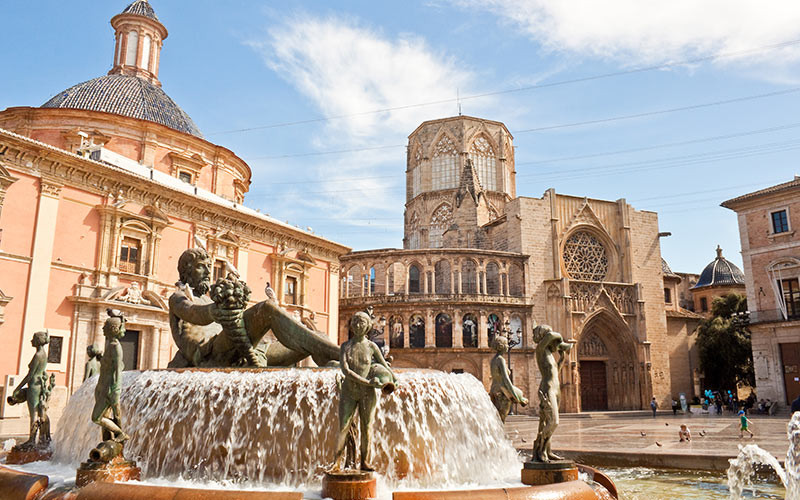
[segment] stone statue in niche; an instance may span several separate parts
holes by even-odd
[[[30,418],[29,439],[23,443],[13,448],[22,452],[48,449],[51,441],[50,428],[50,422],[47,412],[48,404],[51,392],[55,384],[55,375],[48,376],[46,372],[48,357],[48,351],[46,347],[49,342],[49,334],[45,330],[34,333],[31,343],[36,351],[28,366],[28,372],[13,392],[7,399],[8,404],[13,405],[26,402]]]
[[[532,461],[537,462],[546,462],[563,459],[551,452],[551,439],[559,423],[559,412],[560,392],[559,371],[572,345],[564,341],[560,333],[552,331],[551,326],[541,325],[534,328],[533,339],[536,344],[536,359],[541,375],[541,380],[538,393],[540,403],[539,412],[539,424],[537,437],[534,443]],[[558,361],[555,356],[559,355]]]
[[[524,397],[522,391],[513,384],[510,378],[510,373],[504,356],[508,351],[508,340],[505,336],[499,335],[493,340],[493,347],[496,353],[491,362],[491,377],[492,383],[490,391],[490,397],[499,414],[501,421],[504,423],[511,408],[512,403],[518,403],[525,407],[528,403],[528,399]]]
[[[245,282],[227,278],[223,279],[217,292],[209,296],[212,286],[210,279],[211,261],[205,249],[187,249],[178,260],[179,281],[176,290],[169,299],[171,333],[179,351],[169,365],[173,368],[192,366],[208,367],[255,366],[291,366],[310,355],[319,367],[339,359],[339,347],[326,338],[311,331],[272,301],[267,300],[246,308],[248,295]],[[269,331],[273,333],[278,342],[259,344]]]
[[[85,365],[84,381],[93,376],[99,373],[103,352],[93,344],[87,347],[87,355],[88,359]]]
[[[341,345],[340,366],[344,376],[341,388],[339,407],[339,431],[337,441],[336,455],[332,471],[343,471],[351,425],[357,410],[359,418],[361,439],[360,444],[360,471],[374,471],[370,461],[370,449],[372,430],[377,404],[377,389],[382,389],[383,394],[392,394],[398,381],[383,356],[379,347],[366,337],[373,325],[373,321],[366,312],[358,312],[351,318],[350,325],[353,337]]]

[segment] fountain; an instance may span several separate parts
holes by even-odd
[[[783,468],[776,458],[756,445],[748,445],[741,447],[738,456],[730,461],[730,466],[727,473],[728,477],[728,484],[731,500],[738,500],[742,498],[744,490],[752,485],[752,477],[758,472],[760,467],[768,466],[776,473],[786,490],[786,500],[800,500],[800,412],[795,412],[787,426],[787,434],[789,442],[789,446]]]
[[[47,494],[47,500],[79,498],[184,498],[203,498],[211,492],[177,492],[176,483],[190,489],[215,489],[214,498],[284,498],[319,497],[319,490],[337,500],[356,500],[375,497],[405,500],[428,498],[525,498],[592,499],[616,497],[613,484],[599,472],[587,468],[587,481],[577,480],[577,473],[551,475],[553,480],[526,481],[531,474],[504,433],[503,424],[481,382],[469,374],[449,374],[434,370],[390,369],[377,347],[364,336],[372,325],[369,315],[357,312],[351,324],[355,336],[341,347],[341,358],[333,353],[340,348],[294,321],[286,312],[265,301],[246,309],[247,285],[229,277],[207,287],[209,267],[206,252],[194,249],[181,255],[179,289],[170,299],[173,333],[179,351],[170,369],[121,372],[122,366],[104,357],[100,373],[86,380],[68,401],[54,439],[52,460],[38,467],[38,471],[73,470],[88,456],[93,472],[118,463],[135,464],[144,482],[115,483],[120,475],[95,473],[85,481],[86,462],[78,469],[77,494],[68,479],[63,487]],[[47,484],[48,478],[0,468],[0,498],[31,498]],[[542,348],[543,377],[554,387],[541,407],[548,409],[548,439],[558,422],[558,387],[555,354],[562,344]],[[347,442],[357,443],[365,430],[360,470],[342,469]],[[124,318],[110,310],[106,333],[110,343],[124,334]],[[309,355],[325,368],[263,368],[282,359],[290,364]],[[538,456],[537,471],[564,467],[549,450],[549,439]],[[258,341],[270,329],[279,341],[265,347]],[[356,475],[369,488],[349,488]],[[360,414],[360,425],[350,425],[355,406]],[[96,460],[108,450],[118,462]],[[176,493],[155,489],[153,485],[171,485]],[[376,490],[372,468],[379,475],[380,487]],[[97,445],[99,426],[103,428],[103,443]],[[377,387],[383,387],[382,395],[376,400]],[[562,338],[553,331],[549,338]]]

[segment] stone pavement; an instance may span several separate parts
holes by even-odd
[[[562,415],[560,425],[553,438],[552,449],[588,465],[599,466],[639,466],[716,470],[727,469],[727,459],[737,456],[739,445],[754,443],[784,461],[788,446],[786,427],[790,417],[788,412],[772,416],[749,415],[755,438],[739,438],[739,418],[728,412],[720,416],[698,414],[673,416],[671,412],[660,412],[655,419],[650,412],[605,412]],[[532,448],[538,426],[537,417],[509,416],[505,426],[507,434],[517,449],[524,451]],[[692,441],[681,443],[678,438],[679,425],[686,423],[692,433]],[[705,436],[700,436],[700,431],[705,431]]]

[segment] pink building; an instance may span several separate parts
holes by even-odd
[[[0,112],[0,314],[0,380],[14,386],[13,376],[23,373],[34,351],[29,342],[33,332],[47,328],[51,335],[49,371],[56,373],[58,386],[52,407],[56,415],[66,399],[83,381],[87,345],[103,343],[101,329],[107,306],[123,310],[128,318],[128,333],[124,339],[125,365],[131,369],[164,368],[177,350],[170,334],[166,301],[177,280],[177,259],[185,249],[203,245],[213,257],[215,276],[234,269],[253,288],[253,301],[265,300],[265,284],[270,281],[281,304],[335,340],[338,321],[338,257],[350,249],[242,206],[252,176],[249,166],[232,151],[205,140],[189,116],[162,90],[158,79],[160,50],[168,32],[146,0],[136,0],[110,21],[117,35],[113,67],[109,74],[68,88],[40,107],[13,107]],[[21,416],[17,407],[0,406],[0,417]]]

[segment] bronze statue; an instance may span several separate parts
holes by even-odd
[[[215,302],[208,294],[212,289],[210,281],[210,258],[205,250],[196,248],[184,251],[178,262],[179,277],[178,290],[169,297],[170,321],[172,334],[179,351],[168,366],[175,368],[191,366],[216,367],[245,366],[286,366],[294,364],[309,356],[320,366],[339,359],[339,347],[326,338],[311,331],[270,300],[258,303],[246,309],[245,282],[226,278],[222,285],[222,295],[215,295],[219,302]],[[259,342],[271,330],[278,341],[259,347]]]
[[[541,380],[538,393],[540,402],[538,435],[534,443],[532,461],[537,462],[546,462],[563,459],[551,452],[551,439],[559,423],[560,383],[558,373],[572,345],[564,341],[560,333],[552,331],[551,326],[541,325],[535,328],[533,332],[533,339],[536,344],[536,359],[541,375]],[[556,362],[556,353],[560,356]]]
[[[493,343],[493,348],[497,351],[491,362],[491,377],[492,383],[490,391],[490,397],[499,414],[501,421],[504,423],[511,408],[512,403],[516,402],[525,407],[528,403],[528,399],[524,397],[522,391],[514,385],[510,379],[510,373],[504,356],[508,351],[508,339],[502,335],[495,337]]]
[[[27,402],[30,421],[29,439],[18,446],[18,450],[30,450],[36,448],[42,449],[48,447],[51,441],[50,428],[50,422],[47,412],[48,404],[51,392],[55,384],[55,375],[51,374],[49,378],[46,372],[48,357],[48,352],[45,346],[49,343],[49,334],[45,330],[34,333],[31,343],[37,349],[28,366],[28,372],[11,395],[7,398],[7,402],[11,405]]]
[[[99,373],[100,369],[100,362],[102,358],[102,352],[97,347],[92,344],[87,347],[87,353],[88,359],[85,365],[84,381],[93,376]]]
[[[377,403],[377,388],[382,388],[384,393],[389,394],[394,390],[397,380],[381,353],[380,348],[366,337],[374,323],[366,312],[358,312],[351,318],[350,325],[353,337],[341,345],[340,366],[345,378],[341,385],[339,408],[339,432],[337,440],[336,456],[333,471],[339,471],[343,469],[346,453],[347,443],[352,421],[357,409],[359,418],[361,438],[360,447],[360,471],[374,471],[370,463],[370,446],[372,429]]]
[[[125,334],[125,319],[122,313],[116,310],[108,309],[107,312],[109,316],[103,327],[103,332],[106,339],[105,353],[101,362],[100,370],[95,391],[95,403],[92,413],[92,421],[102,428],[102,441],[112,440],[118,443],[123,443],[129,439],[128,435],[121,430],[121,422],[120,399],[122,373],[124,369],[122,347],[119,341]]]

